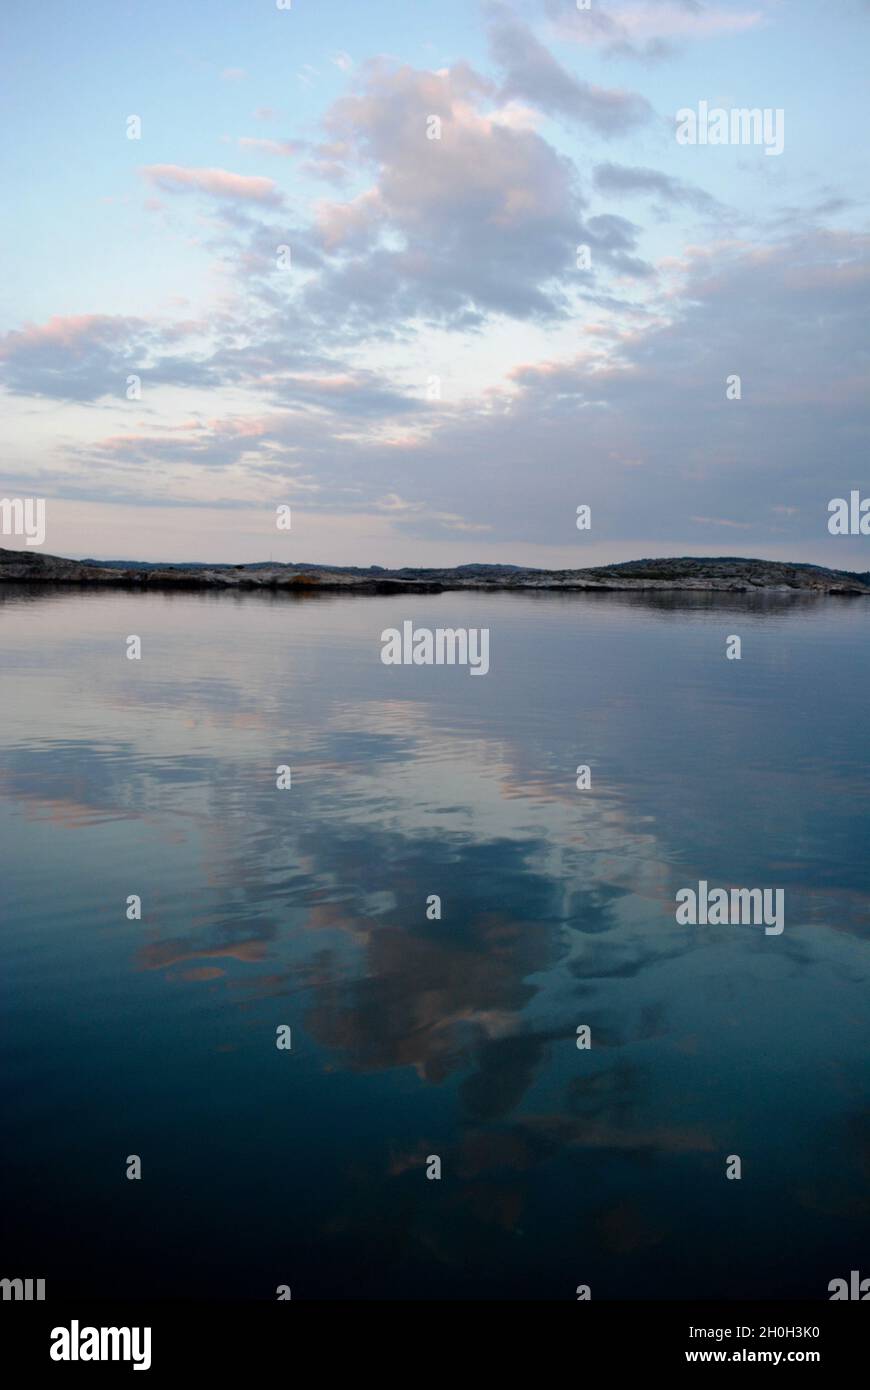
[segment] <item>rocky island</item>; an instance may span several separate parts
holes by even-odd
[[[129,562],[67,559],[30,550],[0,549],[0,583],[22,583],[155,588],[310,590],[351,590],[363,592],[470,590],[657,591],[702,591],[861,595],[870,595],[870,573],[855,573],[806,564],[731,557],[690,557],[637,560],[600,567],[550,570],[495,564],[467,564],[452,568],[401,568],[324,566],[316,564],[263,562],[239,565]]]

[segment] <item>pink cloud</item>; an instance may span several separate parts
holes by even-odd
[[[23,329],[10,331],[0,339],[0,359],[24,351],[50,346],[71,350],[97,342],[111,342],[141,327],[141,320],[119,316],[87,314],[83,315],[54,315],[42,324],[27,324]]]
[[[171,164],[145,166],[141,172],[151,183],[165,192],[201,192],[223,199],[250,201],[262,204],[278,205],[284,200],[273,180],[265,177],[240,175],[221,169],[187,168]]]

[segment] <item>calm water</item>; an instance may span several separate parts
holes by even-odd
[[[7,591],[0,596],[2,897],[4,1276],[45,1277],[52,1294],[272,1298],[283,1283],[299,1298],[570,1298],[588,1282],[593,1298],[826,1297],[829,1280],[870,1266],[868,1027],[870,602],[495,595],[328,598]],[[491,672],[382,666],[379,633],[408,617],[420,625],[490,627]],[[785,931],[676,925],[673,894],[703,878],[712,884],[785,888]],[[743,661],[725,661],[725,637],[743,636]],[[127,1155],[142,1156],[143,1181],[125,1179]],[[142,636],[143,660],[125,660],[125,638]],[[728,1154],[742,1156],[742,1181],[725,1180]],[[275,768],[292,765],[292,790],[276,791]],[[592,766],[592,790],[575,789],[577,764]],[[126,920],[126,897],[142,895],[142,921]],[[427,895],[442,896],[442,921],[426,920]],[[275,1049],[278,1025],[292,1027],[292,1052]],[[426,1180],[427,1155],[441,1156],[442,1181]],[[592,1050],[575,1047],[578,1025],[592,1026]]]

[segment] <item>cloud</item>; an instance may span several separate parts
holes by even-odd
[[[583,241],[595,247],[598,262],[628,275],[648,276],[652,270],[635,256],[637,228],[620,218],[596,218],[586,224],[576,167],[536,132],[493,103],[497,89],[465,64],[435,74],[379,61],[367,65],[354,92],[334,103],[324,119],[330,153],[338,164],[370,179],[367,187],[350,199],[319,204],[313,237],[332,264],[305,292],[304,308],[335,333],[371,332],[374,321],[385,331],[423,316],[455,328],[479,326],[489,314],[502,314],[521,319],[566,316],[577,286],[576,247]],[[426,138],[433,120],[439,121],[438,138]]]
[[[595,167],[593,179],[595,188],[599,191],[614,196],[644,196],[657,197],[668,203],[688,206],[700,212],[710,215],[720,213],[723,209],[716,199],[701,189],[650,168],[603,163]]]
[[[0,338],[0,378],[7,389],[24,394],[74,400],[90,400],[107,393],[123,396],[128,372],[138,363],[137,345],[144,343],[148,330],[144,321],[133,317],[98,315],[55,316],[41,325],[29,324],[22,329],[8,332]]]
[[[870,237],[813,230],[764,247],[724,242],[691,251],[670,275],[670,285],[647,322],[609,342],[593,336],[575,360],[531,364],[512,373],[518,391],[484,412],[465,411],[446,422],[426,448],[429,507],[446,506],[462,487],[465,515],[470,521],[489,520],[499,536],[552,543],[565,530],[575,501],[591,504],[597,540],[668,539],[702,529],[721,530],[721,521],[767,540],[809,537],[824,543],[827,499],[861,483],[870,423],[870,380],[865,343],[870,300]],[[512,487],[505,495],[475,485],[475,460],[496,459]],[[742,401],[726,401],[726,377],[741,374]],[[413,517],[401,529],[423,535]]]
[[[626,33],[638,38],[704,39],[745,32],[763,23],[763,12],[757,8],[751,10],[739,9],[732,5],[727,8],[705,5],[699,0],[633,0],[633,2],[614,11],[616,22]]]
[[[491,48],[496,62],[506,73],[500,93],[503,99],[529,101],[549,115],[566,119],[608,138],[622,135],[651,119],[654,112],[645,98],[633,92],[597,87],[570,74],[538,40],[528,28],[519,22],[503,6],[492,6],[489,11],[493,16],[489,34]]]
[[[111,396],[125,401],[128,374],[139,375],[153,385],[214,386],[216,378],[210,366],[188,352],[179,354],[177,348],[200,326],[192,324],[150,321],[132,316],[81,315],[73,316],[54,316],[42,324],[30,324],[0,336],[0,383],[16,394],[90,403]]]
[[[752,541],[752,551],[775,544],[797,549],[802,538],[826,540],[827,500],[863,484],[870,422],[866,334],[870,302],[870,237],[813,229],[766,246],[724,241],[694,248],[667,265],[648,308],[598,324],[584,315],[576,323],[582,347],[572,358],[517,366],[499,387],[478,398],[428,403],[380,373],[333,360],[308,361],[277,313],[261,323],[218,321],[213,351],[183,356],[178,347],[197,326],[145,323],[141,319],[104,316],[53,319],[0,338],[3,380],[15,391],[79,400],[124,390],[125,373],[144,359],[152,364],[143,382],[196,383],[247,391],[246,406],[216,404],[213,418],[193,417],[172,430],[146,418],[67,451],[52,488],[57,495],[74,495],[84,475],[98,496],[194,503],[205,495],[223,504],[289,487],[313,513],[387,515],[395,534],[430,542],[451,534],[497,538],[510,559],[518,545],[571,546],[576,503],[591,505],[596,546],[665,545],[675,537],[695,537],[696,548],[732,533]],[[726,378],[735,371],[742,377],[742,401],[726,401]]]
[[[558,37],[602,49],[607,57],[639,59],[646,62],[662,60],[675,54],[677,42],[698,41],[745,33],[761,24],[764,17],[760,9],[746,10],[703,5],[699,0],[639,0],[604,10],[594,3],[590,9],[581,11],[562,0],[544,0],[544,9]]]
[[[222,200],[249,202],[264,205],[279,206],[283,201],[283,196],[270,178],[241,175],[224,170],[212,168],[187,168],[172,164],[158,164],[144,167],[141,172],[150,183],[167,193],[184,193],[193,192],[204,193]]]

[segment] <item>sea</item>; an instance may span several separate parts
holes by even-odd
[[[827,1299],[830,1280],[870,1274],[870,1030],[868,1026],[870,601],[859,597],[691,594],[150,592],[6,585],[0,591],[0,895],[2,1277],[45,1278],[48,1298],[458,1300],[690,1299]],[[414,626],[488,631],[488,668],[383,663],[383,632]],[[783,891],[782,933],[748,922],[681,924],[676,894],[700,885]]]

